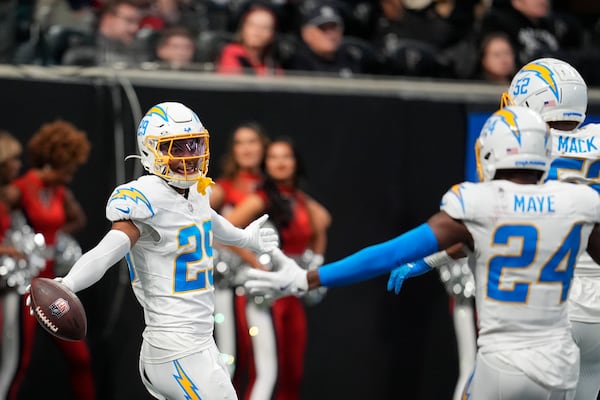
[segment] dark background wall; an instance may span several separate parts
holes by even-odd
[[[371,93],[347,95],[344,90],[313,93],[286,88],[174,88],[144,83],[134,84],[142,113],[158,101],[181,101],[196,111],[211,134],[211,177],[219,175],[218,159],[223,153],[228,135],[239,122],[254,119],[265,125],[271,136],[288,135],[296,140],[305,159],[310,177],[308,191],[331,211],[333,218],[326,260],[335,260],[370,244],[390,238],[421,223],[437,209],[440,198],[451,185],[463,179],[468,112],[494,111],[497,101],[473,102],[445,97],[409,98],[400,95]],[[447,294],[434,273],[408,282],[399,296],[385,291],[386,277],[343,288],[331,289],[323,303],[308,309],[309,335],[302,399],[451,399],[457,372],[457,356]],[[135,153],[135,121],[129,100],[114,82],[101,79],[60,80],[0,78],[3,127],[25,142],[41,124],[59,117],[70,121],[87,132],[93,144],[91,159],[77,174],[72,189],[85,208],[90,224],[77,238],[85,250],[95,245],[109,227],[104,217],[105,200],[117,183],[118,170],[125,164],[124,179],[133,178],[133,161],[115,160],[115,144],[122,144],[115,132],[123,128],[125,154]],[[99,283],[79,294],[88,312],[88,337],[100,399],[150,399],[139,380],[137,367],[143,320],[142,312],[132,295],[124,265],[113,267]],[[52,394],[52,398],[70,399],[65,363],[47,335],[39,329],[33,361],[20,399],[28,399]]]

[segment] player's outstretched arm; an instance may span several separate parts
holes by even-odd
[[[324,264],[318,271],[320,285],[329,287],[349,285],[370,279],[389,272],[395,267],[420,258],[438,251],[438,243],[435,233],[428,224],[423,224],[391,240],[367,247],[347,257],[335,262]]]
[[[452,218],[442,210],[430,218],[427,223],[421,225],[391,240],[365,248],[341,260],[323,265],[317,270],[297,272],[298,266],[293,267],[290,262],[282,263],[288,267],[285,273],[257,271],[250,271],[249,279],[246,283],[246,287],[257,287],[261,284],[281,293],[287,290],[286,282],[302,288],[312,289],[320,286],[333,287],[353,284],[379,276],[390,271],[399,265],[419,259],[460,242],[472,245],[472,237],[462,222]]]
[[[68,274],[62,279],[62,283],[74,292],[82,290],[92,285],[102,278],[106,271],[124,257],[139,237],[139,231],[131,221],[118,221],[113,223],[112,229],[106,234],[96,247],[85,253],[74,265]]]
[[[262,228],[268,219],[267,213],[250,223],[245,229],[240,229],[235,226],[225,218],[212,209],[211,215],[215,239],[223,244],[249,248],[251,250],[258,253],[263,252],[270,252],[279,246],[279,239],[276,231],[272,228]]]
[[[275,272],[269,272],[253,270],[248,271],[249,280],[244,284],[251,293],[266,293],[271,290],[284,295],[303,293],[307,290],[322,286],[341,286],[359,282],[378,276],[390,271],[396,266],[415,259],[421,258],[438,250],[437,240],[433,231],[427,223],[422,225],[391,240],[365,248],[341,260],[321,266],[318,270],[304,271],[292,260],[273,251],[273,255],[280,266],[280,270]]]

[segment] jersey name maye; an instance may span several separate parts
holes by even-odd
[[[513,207],[513,211],[520,213],[556,213],[555,204],[555,195],[528,195],[514,194]]]

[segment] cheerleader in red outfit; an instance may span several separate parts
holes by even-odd
[[[299,189],[299,182],[304,173],[298,154],[290,139],[280,139],[271,143],[267,148],[265,159],[266,178],[261,192],[246,198],[231,214],[231,220],[243,225],[242,221],[250,221],[254,216],[266,211],[279,232],[284,253],[297,259],[308,268],[316,268],[322,264],[326,243],[326,231],[332,218],[324,207]],[[303,372],[307,333],[307,323],[302,300],[293,296],[276,299],[270,306],[266,306],[265,299],[256,299],[247,303],[247,318],[252,339],[256,373],[256,379],[250,386],[246,398],[252,400],[261,400],[273,398],[277,400],[290,400],[299,399]]]
[[[220,273],[218,267],[215,276],[216,285],[215,296],[215,339],[233,378],[233,382],[239,397],[242,398],[246,381],[251,380],[254,373],[251,351],[251,343],[246,320],[246,299],[243,288],[238,280],[239,270],[234,270],[236,266],[230,265],[230,270],[225,274]],[[262,184],[261,166],[269,139],[261,125],[255,122],[247,122],[239,125],[232,134],[227,151],[222,161],[222,177],[217,180],[211,191],[211,207],[226,217],[232,210],[250,194],[254,193]],[[229,256],[228,260],[237,260],[238,264],[242,263],[242,256],[246,263],[254,261],[253,253],[240,249],[226,249],[218,246],[215,252],[221,256],[215,258],[215,265],[225,258],[226,252]]]
[[[14,247],[3,244],[5,238],[4,236],[11,224],[10,217],[10,212],[6,197],[6,191],[7,187],[17,176],[20,171],[22,164],[20,159],[22,152],[22,147],[18,140],[6,131],[0,131],[0,254],[16,255]]]
[[[1,339],[0,386],[0,399],[5,399],[7,394],[11,379],[15,372],[18,364],[18,317],[20,310],[20,293],[14,288],[8,286],[7,277],[4,275],[1,289],[1,328],[2,335]],[[11,245],[5,244],[5,236],[11,225],[10,211],[6,201],[6,189],[9,184],[19,173],[21,166],[20,158],[22,151],[20,142],[7,132],[0,131],[0,256],[7,255],[13,258],[20,258],[24,257]]]
[[[44,235],[48,252],[46,266],[40,273],[40,277],[55,278],[52,251],[58,232],[72,233],[80,229],[85,225],[86,219],[83,210],[73,195],[67,188],[79,166],[87,161],[90,148],[90,144],[84,132],[78,130],[68,122],[58,120],[52,123],[45,124],[32,136],[27,145],[27,151],[31,168],[8,188],[9,203],[16,208],[20,208],[35,231]],[[71,342],[55,339],[56,343],[68,361],[71,385],[75,398],[82,400],[95,399],[95,392],[89,351],[85,341]],[[23,304],[21,322],[21,352],[18,369],[10,387],[8,399],[15,400],[28,369],[31,358],[37,324],[34,318],[29,315],[29,308]]]

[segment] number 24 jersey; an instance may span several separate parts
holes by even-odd
[[[463,221],[474,239],[474,251],[468,262],[475,275],[479,333],[478,346],[481,353],[493,352],[503,361],[516,367],[532,379],[549,387],[568,390],[575,388],[579,373],[579,350],[571,335],[567,309],[567,300],[576,260],[586,247],[593,226],[600,221],[600,197],[588,186],[553,181],[540,185],[521,185],[502,180],[481,183],[466,183],[454,186],[443,198],[441,209],[454,218]]]
[[[553,181],[540,185],[522,185],[502,180],[481,183],[464,183],[453,187],[443,198],[441,209],[452,217],[463,221],[474,239],[475,246],[474,255],[470,257],[476,280],[476,298],[478,311],[480,336],[478,341],[481,349],[519,348],[530,342],[535,343],[556,331],[568,330],[566,303],[575,264],[578,256],[587,246],[588,239],[594,224],[600,221],[600,199],[596,192],[584,185],[576,185]]]

